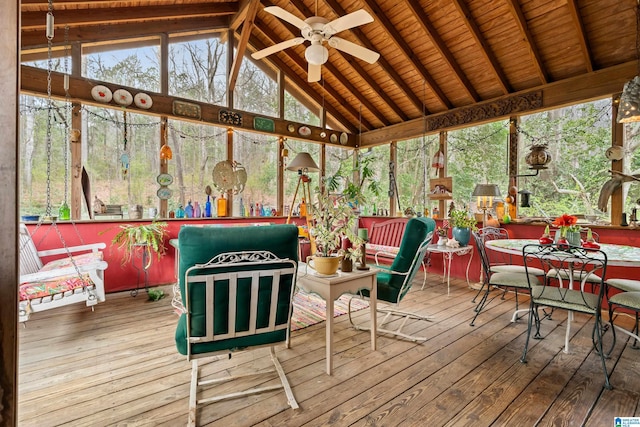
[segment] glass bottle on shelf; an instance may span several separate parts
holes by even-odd
[[[198,201],[195,201],[194,204],[194,215],[193,213],[194,218],[200,218],[202,215],[202,211]]]
[[[191,200],[189,200],[187,205],[185,208],[185,216],[188,218],[193,218],[194,214],[194,208],[193,208]]]
[[[205,208],[204,215],[205,217],[210,218],[212,215],[212,206],[210,198],[210,195],[207,195],[207,200],[205,204]]]
[[[227,200],[224,195],[223,193],[218,200],[217,205],[217,216],[220,217],[226,217],[227,215]]]
[[[184,210],[182,205],[179,205],[175,212],[175,218],[184,218],[185,214],[185,210]]]

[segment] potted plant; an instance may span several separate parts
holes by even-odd
[[[310,235],[315,246],[315,252],[312,256],[313,267],[322,274],[334,274],[337,270],[342,257],[346,256],[353,260],[358,259],[361,255],[360,248],[363,242],[357,235],[357,225],[358,217],[354,210],[350,207],[348,199],[343,195],[331,195],[327,192],[317,192],[317,201],[309,207],[312,213],[313,223],[309,230]],[[347,238],[351,243],[351,248],[342,249],[342,238]]]
[[[146,263],[143,267],[145,270],[149,268],[152,262],[154,253],[157,256],[158,260],[166,253],[165,240],[167,233],[166,228],[168,223],[164,222],[153,221],[149,224],[140,224],[136,225],[128,224],[120,225],[120,231],[112,238],[112,244],[117,246],[123,253],[122,263],[123,265],[131,261],[136,251],[141,250],[145,252]]]
[[[467,212],[463,210],[451,209],[449,221],[452,228],[452,237],[462,246],[467,246],[471,236],[471,231],[477,231],[477,222],[475,217],[469,216]]]

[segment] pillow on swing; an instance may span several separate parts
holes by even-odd
[[[95,262],[102,261],[103,257],[102,252],[92,252],[84,254],[61,258],[49,262],[40,269],[39,272],[46,271],[51,271],[64,268],[73,267],[72,258],[77,267],[88,265]]]

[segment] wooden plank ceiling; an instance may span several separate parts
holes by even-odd
[[[297,28],[264,11],[264,7],[276,5],[302,19],[315,15],[331,20],[363,8],[374,17],[374,22],[339,33],[340,37],[380,53],[380,59],[373,65],[329,47],[329,61],[322,66],[322,81],[307,84],[307,64],[303,54],[308,43],[292,47],[261,60],[270,66],[280,68],[313,99],[323,101],[338,122],[352,132],[362,129],[363,133],[486,101],[571,78],[592,74],[636,60],[636,0],[316,0],[240,0],[54,0],[54,10],[57,30],[69,26],[68,41],[96,42],[171,33],[188,33],[233,29],[239,51],[249,53],[301,35]],[[22,0],[22,50],[42,48],[45,44],[44,25],[48,2],[41,0]],[[233,69],[230,82],[236,83]],[[61,36],[54,43],[62,43]]]

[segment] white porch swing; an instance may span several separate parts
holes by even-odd
[[[47,169],[46,210],[45,217],[40,219],[33,232],[42,226],[45,219],[51,222],[49,227],[42,239],[53,229],[57,234],[63,247],[42,251],[38,251],[26,226],[21,223],[19,229],[20,273],[18,290],[19,294],[18,322],[26,322],[32,313],[80,302],[84,302],[91,307],[105,300],[104,281],[104,271],[108,265],[103,259],[101,250],[106,247],[105,243],[90,244],[68,247],[56,222],[57,218],[52,216],[50,192],[51,160],[51,134],[53,107],[51,95],[51,71],[52,65],[51,56],[53,33],[53,2],[49,0],[49,10],[47,16],[48,64],[48,98],[46,140]],[[65,146],[65,186],[64,203],[67,204],[68,182],[68,146]],[[65,145],[69,140],[68,111],[70,103],[67,98],[67,113],[65,119]],[[41,257],[57,256],[67,255],[44,264]],[[65,90],[68,97],[68,79],[65,77]],[[82,238],[72,221],[73,227],[83,244]]]

